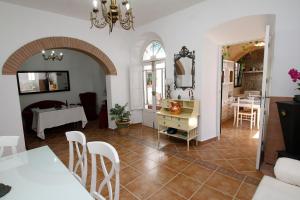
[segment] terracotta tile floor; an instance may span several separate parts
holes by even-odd
[[[172,138],[162,137],[161,146],[160,151],[156,147],[156,143],[157,135],[156,130],[140,125],[131,126],[128,130],[123,131],[101,130],[97,128],[97,122],[89,122],[86,128],[82,130],[71,125],[46,130],[46,140],[43,141],[37,138],[34,133],[29,133],[25,136],[27,148],[30,149],[45,145],[48,145],[67,167],[68,160],[68,145],[64,133],[66,131],[79,129],[85,133],[88,141],[105,141],[113,145],[118,151],[121,161],[121,191],[120,199],[128,199],[179,200],[189,199],[196,200],[208,199],[221,200],[232,199],[236,200],[251,199],[260,180],[263,174],[255,170],[255,162],[257,142],[253,137],[257,131],[256,130],[250,131],[247,127],[237,128],[232,128],[232,122],[223,123],[221,141],[214,141],[196,146],[194,142],[192,142],[190,151],[186,151],[186,142]],[[90,186],[90,167],[89,165],[88,183],[87,190]],[[99,169],[98,179],[104,178]],[[104,195],[108,193],[104,191]]]

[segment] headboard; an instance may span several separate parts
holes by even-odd
[[[33,116],[32,108],[37,108],[44,109],[56,107],[61,106],[66,104],[64,103],[59,101],[53,100],[43,100],[45,101],[41,101],[31,104],[25,108],[24,109],[22,112],[23,123],[25,130],[29,131],[30,129],[31,131]]]

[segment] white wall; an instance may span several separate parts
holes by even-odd
[[[106,76],[106,84],[111,90],[107,93],[112,102],[108,107],[116,103],[124,104],[129,101],[128,67],[137,67],[145,41],[155,38],[160,38],[166,50],[167,58],[167,79],[173,79],[173,54],[179,51],[183,45],[196,52],[196,82],[195,97],[201,101],[201,118],[200,122],[201,132],[201,140],[205,140],[216,136],[217,132],[216,128],[217,88],[217,63],[209,60],[218,58],[218,50],[214,41],[207,37],[207,33],[215,27],[225,22],[245,16],[251,15],[270,14],[276,14],[275,40],[275,47],[273,63],[271,96],[292,96],[295,92],[295,86],[289,79],[287,72],[290,67],[296,67],[300,65],[299,53],[300,49],[300,14],[299,10],[300,0],[207,0],[194,6],[158,20],[141,27],[137,27],[135,32],[114,29],[113,33],[109,35],[107,29],[101,30],[89,29],[88,13],[86,21],[60,15],[3,3],[0,3],[0,22],[1,26],[0,39],[1,48],[0,61],[0,67],[10,55],[21,46],[35,39],[52,36],[65,36],[78,38],[97,46],[113,61],[117,68],[118,76]],[[188,95],[176,90],[174,97],[179,93],[184,97]],[[109,127],[113,127],[112,122]],[[242,30],[236,30],[237,33]]]
[[[97,96],[98,109],[100,105],[101,107],[102,101],[107,97],[103,95],[106,88],[105,74],[102,67],[93,59],[87,55],[83,53],[77,51],[65,49],[55,49],[56,52],[61,52],[65,55],[62,61],[45,61],[41,54],[34,55],[25,62],[19,70],[26,71],[31,71],[64,70],[69,71],[70,87],[70,91],[51,93],[40,94],[20,95],[20,101],[22,110],[27,106],[33,103],[43,100],[58,100],[64,102],[68,99],[68,103],[80,103],[79,94],[86,92],[95,92]]]
[[[0,101],[0,136],[20,136],[19,142],[17,148],[17,152],[21,152],[25,150],[25,144],[24,140],[22,120],[21,116],[21,112],[17,87],[17,81],[15,76],[4,76],[0,75],[0,92],[1,96]],[[5,154],[9,153],[6,149]]]
[[[161,37],[164,44],[167,55],[167,79],[173,79],[173,54],[179,51],[184,44],[191,50],[196,50],[196,82],[195,97],[201,100],[201,112],[200,123],[201,141],[217,136],[217,108],[219,105],[217,102],[217,89],[218,83],[217,78],[219,50],[216,41],[207,35],[212,29],[228,21],[250,15],[273,14],[276,16],[275,32],[275,49],[272,69],[271,92],[271,96],[291,96],[295,94],[295,86],[289,79],[287,73],[289,68],[293,66],[300,66],[299,51],[300,53],[300,24],[298,19],[300,19],[300,14],[299,10],[300,4],[300,0],[254,0],[250,1],[246,0],[228,0],[224,1],[218,0],[208,0],[194,6],[153,22],[137,29],[136,38],[148,32],[154,32]],[[184,93],[181,91],[175,91],[174,98],[179,93]],[[243,32],[243,30],[236,29],[235,33]],[[261,35],[261,31],[256,35]],[[187,96],[186,93],[181,96]],[[265,23],[262,21],[261,26]],[[229,43],[234,41],[226,41]],[[224,39],[220,38],[221,42]],[[131,55],[132,57],[137,55]]]
[[[2,67],[4,63],[11,54],[22,46],[30,42],[40,38],[55,36],[62,36],[78,38],[92,44],[102,50],[112,61],[116,65],[118,76],[108,76],[107,79],[113,92],[109,92],[111,101],[111,104],[107,104],[109,109],[114,103],[124,104],[129,101],[128,96],[129,91],[128,86],[129,45],[131,44],[132,36],[132,32],[118,29],[118,26],[115,27],[113,33],[109,35],[108,26],[102,30],[96,29],[90,29],[90,25],[88,11],[87,12],[87,20],[81,20],[57,14],[19,6],[6,3],[0,2],[0,22],[1,26],[0,39],[1,48],[0,61],[0,74],[2,71]],[[114,127],[113,123],[109,122],[110,128]]]

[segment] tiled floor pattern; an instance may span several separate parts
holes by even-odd
[[[186,151],[186,142],[167,137],[163,137],[160,151],[156,147],[156,143],[157,135],[155,130],[141,125],[135,125],[130,127],[130,129],[121,131],[101,130],[97,128],[97,123],[90,122],[86,128],[82,130],[86,135],[88,141],[105,141],[113,145],[117,150],[119,154],[121,162],[121,171],[120,175],[121,183],[121,192],[120,199],[127,200],[149,199],[154,200],[182,200],[186,199],[201,200],[251,199],[262,176],[263,175],[255,170],[255,162],[257,139],[252,138],[257,131],[251,131],[246,127],[236,129],[232,127],[232,123],[228,122],[223,125],[221,140],[199,145],[192,144],[190,151]],[[29,149],[44,145],[48,145],[62,161],[67,167],[68,159],[68,146],[64,134],[65,131],[74,129],[72,125],[51,129],[46,132],[46,141],[42,141],[36,138],[33,133],[26,135],[26,144]],[[90,167],[89,165],[88,184],[87,189],[90,184]],[[103,176],[99,167],[99,183]],[[107,191],[102,191],[105,196]]]

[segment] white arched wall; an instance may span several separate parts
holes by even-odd
[[[146,48],[152,41],[157,41],[161,43],[164,48],[164,44],[161,38],[157,33],[153,32],[148,32],[137,36],[133,46],[131,50],[130,59],[130,63],[131,63],[129,71],[130,81],[130,104],[131,114],[132,112],[131,120],[135,123],[142,123],[143,121],[143,112],[144,102],[143,95],[144,97],[143,90],[143,76],[142,72],[143,68],[143,55]]]
[[[173,54],[179,51],[183,45],[187,46],[190,50],[195,50],[196,56],[195,63],[196,83],[196,87],[194,91],[195,98],[200,100],[200,108],[201,112],[200,121],[200,140],[203,141],[217,136],[217,127],[216,118],[217,106],[216,99],[217,76],[211,78],[207,73],[213,74],[214,70],[213,68],[217,69],[218,54],[213,52],[218,52],[218,45],[213,44],[217,42],[210,37],[209,38],[208,33],[215,28],[228,22],[248,16],[256,16],[268,14],[274,14],[276,17],[276,26],[274,31],[276,35],[274,39],[274,53],[272,65],[271,96],[292,96],[296,93],[294,89],[295,85],[290,81],[287,73],[290,68],[300,66],[298,52],[300,52],[300,25],[297,20],[300,18],[300,14],[297,9],[300,5],[300,0],[294,0],[279,1],[269,0],[229,0],[225,1],[213,0],[209,0],[200,3],[140,27],[136,29],[136,37],[148,32],[155,31],[161,38],[164,44],[165,50],[168,55],[166,62],[167,64],[167,78],[173,80]],[[215,57],[216,62],[204,61],[209,57]],[[241,32],[244,30],[239,30],[236,32]],[[206,83],[206,79],[211,79]],[[206,108],[211,105],[211,109]],[[176,93],[173,97],[177,97]],[[187,97],[185,94],[181,96]]]
[[[108,34],[108,29],[90,29],[90,23],[87,16],[87,20],[82,20],[57,14],[7,3],[0,2],[0,14],[1,12],[0,24],[2,24],[0,43],[2,47],[0,57],[0,70],[2,73],[2,67],[7,59],[11,54],[22,46],[37,39],[56,36],[76,38],[92,44],[103,51],[113,62],[118,72],[117,76],[111,75],[106,76],[108,102],[112,103],[108,105],[108,109],[117,103],[123,105],[129,101],[128,73],[129,59],[129,47],[131,43],[133,31],[124,31],[116,28],[112,34]],[[109,121],[109,127],[114,128],[115,124],[111,121]],[[24,29],[24,21],[29,22]],[[12,9],[15,14],[11,15]],[[17,92],[17,88],[13,88]]]
[[[275,15],[269,14],[264,15],[260,15],[248,16],[228,21],[217,26],[208,31],[205,38],[204,47],[206,50],[206,56],[202,58],[204,66],[202,73],[206,75],[201,78],[201,96],[202,104],[206,106],[202,108],[201,113],[206,113],[206,117],[202,119],[202,132],[205,130],[212,135],[206,135],[207,138],[201,138],[204,139],[209,139],[218,136],[220,132],[220,123],[221,87],[221,48],[223,45],[234,44],[259,39],[264,39],[265,35],[266,26],[269,25],[272,27],[272,36],[274,36]],[[206,126],[206,124],[212,124],[213,122],[216,126]],[[207,84],[212,89],[207,91]]]
[[[220,92],[219,83],[219,70],[221,54],[220,53],[220,47],[223,45],[264,38],[265,27],[268,23],[274,26],[275,15],[254,15],[252,16],[240,17],[236,19],[232,19],[226,22],[223,22],[214,27],[209,29],[204,35],[201,44],[201,48],[205,49],[205,53],[200,54],[196,49],[196,79],[195,98],[201,101],[199,133],[203,133],[198,140],[204,141],[218,136],[219,119],[218,118],[220,110],[219,108],[220,104],[218,100],[218,92]],[[167,73],[167,79],[173,81],[174,77],[173,56],[174,53],[180,50],[180,46],[174,42],[169,41],[167,37],[164,38],[157,34],[159,33],[148,32],[140,34],[131,54],[131,67],[141,67],[142,59],[142,54],[147,45],[154,40],[158,40],[166,47],[167,59],[166,69]],[[178,93],[184,98],[188,98],[188,94],[187,91],[177,90],[172,90],[172,97],[177,98]],[[142,112],[141,110],[133,112],[137,121],[142,123]],[[187,45],[190,50],[194,50],[196,47],[193,48],[194,44]],[[131,95],[133,99],[137,97]],[[139,85],[143,85],[142,81]],[[181,44],[186,45],[186,43]]]

